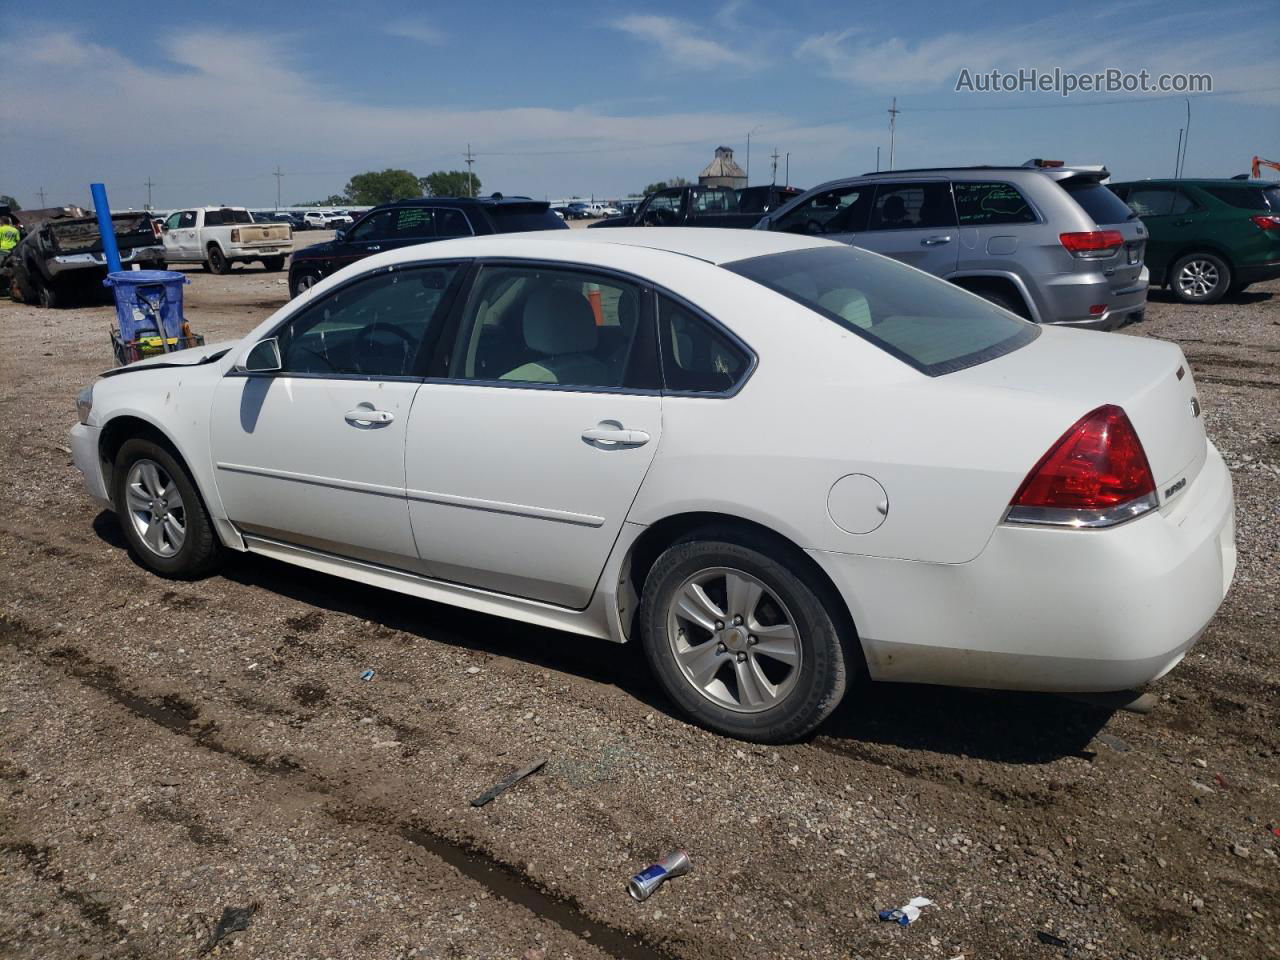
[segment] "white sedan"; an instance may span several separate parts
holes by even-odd
[[[1191,370],[1177,345],[1138,338],[1036,326],[916,269],[840,243],[758,231],[623,229],[453,239],[374,255],[311,287],[240,341],[184,351],[110,371],[80,395],[72,451],[92,496],[117,512],[136,557],[163,577],[203,576],[228,552],[248,551],[387,589],[619,643],[638,639],[664,688],[692,719],[733,736],[776,743],[805,735],[833,710],[855,678],[1048,691],[1108,691],[1144,684],[1176,666],[1215,614],[1235,573],[1233,498],[1229,471],[1206,435]]]

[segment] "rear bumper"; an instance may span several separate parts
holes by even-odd
[[[1237,282],[1250,284],[1280,278],[1280,260],[1272,260],[1259,263],[1238,265],[1236,269],[1236,276]]]
[[[46,267],[51,278],[72,271],[81,271],[97,267],[102,269],[105,277],[106,264],[105,253],[98,252],[76,254],[56,255],[45,260]],[[121,264],[146,263],[164,260],[166,256],[164,247],[160,245],[131,248],[119,251]]]
[[[226,248],[225,255],[228,259],[235,260],[243,259],[254,260],[264,257],[287,256],[292,253],[293,244],[290,239],[279,243],[266,243],[259,245],[234,245]]]
[[[70,430],[70,444],[74,465],[81,472],[87,492],[92,499],[109,508],[112,506],[103,473],[99,449],[100,428],[83,424],[77,424]]]
[[[1220,606],[1235,572],[1234,507],[1230,474],[1213,445],[1197,479],[1169,505],[1114,529],[1072,530],[999,525],[982,554],[966,564],[941,564],[889,560],[811,551],[848,602],[873,679],[1038,691],[1091,692],[1125,689],[1148,683],[1174,667],[1199,637]]]
[[[1109,278],[1102,273],[1070,274],[1051,278],[1041,286],[1044,305],[1040,309],[1042,322],[1099,330],[1112,330],[1137,317],[1144,311],[1149,287],[1149,270],[1144,266],[1135,282],[1121,289],[1113,289]],[[1105,309],[1100,313],[1092,313],[1091,308],[1101,305]]]

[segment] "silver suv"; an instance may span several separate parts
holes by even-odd
[[[1143,316],[1149,274],[1143,262],[1147,234],[1141,220],[1102,183],[1110,176],[1106,169],[1027,165],[1019,167],[988,166],[889,171],[832,181],[809,190],[766,216],[755,228],[822,235],[880,253],[946,279],[1024,317],[1040,322],[1110,330]]]

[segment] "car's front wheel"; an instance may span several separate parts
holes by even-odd
[[[1186,303],[1211,304],[1221,300],[1231,286],[1232,278],[1230,266],[1218,256],[1208,253],[1194,253],[1181,258],[1172,266],[1170,287],[1175,297]]]
[[[143,564],[162,576],[178,579],[194,579],[213,571],[221,557],[221,549],[209,517],[186,469],[166,447],[149,439],[127,440],[118,451],[113,470],[113,502],[130,547]]]
[[[645,580],[639,617],[642,643],[653,671],[670,697],[698,723],[727,735],[764,743],[789,742],[809,733],[835,709],[844,694],[851,667],[840,630],[822,598],[823,590],[799,563],[776,556],[771,544],[711,536],[677,543],[660,555]]]
[[[322,279],[319,271],[311,269],[299,269],[290,277],[290,293],[291,297],[299,296]]]

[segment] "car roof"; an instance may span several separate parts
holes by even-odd
[[[430,248],[453,255],[458,256],[465,245],[492,248],[491,252],[476,252],[480,256],[523,256],[572,257],[572,247],[580,247],[583,251],[608,245],[646,249],[692,258],[716,265],[754,257],[824,246],[841,245],[829,240],[796,234],[737,229],[669,227],[620,227],[594,230],[556,230],[496,235],[452,241],[436,241]],[[549,248],[547,244],[556,244],[556,249]]]
[[[1172,185],[1178,184],[1196,186],[1263,188],[1280,186],[1280,181],[1272,181],[1245,179],[1223,178],[1151,178],[1142,180],[1120,181],[1110,185],[1115,186],[1137,186],[1145,184]]]

